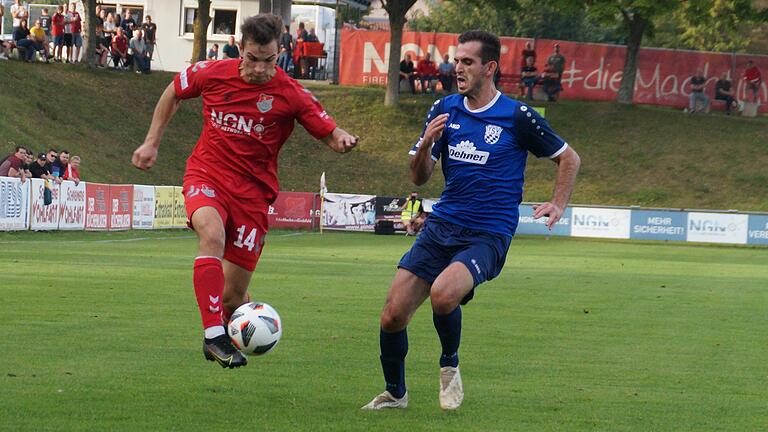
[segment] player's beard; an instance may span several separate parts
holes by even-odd
[[[244,67],[242,62],[240,68],[240,74],[242,79],[247,82],[251,84],[258,85],[264,84],[268,82],[275,76],[276,70],[274,67],[268,68],[263,72],[259,73],[255,71],[251,68]]]

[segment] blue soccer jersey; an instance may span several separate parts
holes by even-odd
[[[461,226],[476,230],[514,236],[519,217],[518,208],[523,196],[524,174],[528,151],[539,157],[554,158],[566,150],[568,144],[552,130],[545,119],[524,103],[509,98],[498,92],[493,100],[484,107],[473,110],[468,107],[464,96],[457,94],[450,95],[434,103],[427,117],[425,125],[438,115],[448,113],[449,117],[441,137],[433,146],[431,154],[434,161],[442,159],[442,169],[445,179],[445,188],[438,203],[434,205],[432,215]],[[421,143],[421,137],[409,153],[414,156]]]

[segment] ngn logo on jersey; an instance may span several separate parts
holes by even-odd
[[[455,146],[448,146],[449,154],[449,158],[454,160],[483,165],[487,163],[489,155],[489,152],[482,151],[478,151],[473,143],[465,139]]]
[[[493,125],[486,125],[484,138],[486,143],[490,145],[495,144],[499,139],[503,129],[499,126]]]

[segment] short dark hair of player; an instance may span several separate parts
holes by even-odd
[[[263,13],[247,18],[241,27],[241,31],[243,44],[247,41],[251,41],[260,45],[267,45],[273,41],[279,40],[282,32],[283,25],[282,20],[279,16],[273,14]]]
[[[481,30],[472,30],[463,32],[459,35],[458,40],[461,44],[473,41],[478,41],[482,43],[481,54],[481,60],[484,65],[491,61],[495,61],[498,65],[500,58],[501,46],[499,38],[495,35],[489,32]]]

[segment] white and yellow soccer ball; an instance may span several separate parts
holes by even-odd
[[[227,327],[227,332],[236,348],[246,355],[263,355],[273,350],[278,343],[282,335],[283,324],[277,311],[268,304],[259,302],[252,302],[241,305],[233,314]]]

